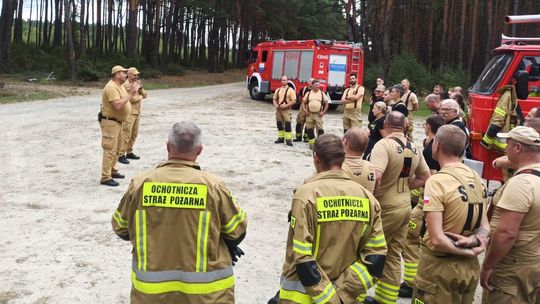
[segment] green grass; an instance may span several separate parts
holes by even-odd
[[[7,92],[0,92],[0,104],[3,104],[19,102],[35,100],[49,99],[61,96],[50,92],[46,92],[40,91],[42,92],[31,92],[27,94],[22,95],[20,94],[11,93]]]
[[[149,90],[166,89],[171,88],[171,85],[163,83],[151,83],[145,82],[144,84],[144,88],[145,90]]]

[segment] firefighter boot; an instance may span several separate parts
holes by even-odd
[[[413,293],[413,288],[409,286],[404,282],[400,285],[399,293],[398,296],[402,298],[411,298]]]
[[[314,129],[306,129],[306,132],[308,136],[308,141],[310,149],[313,150],[313,146],[315,142],[315,140]]]
[[[286,121],[285,124],[285,131],[284,135],[286,142],[287,145],[289,146],[293,146],[292,140],[292,136],[291,123],[290,121]]]
[[[278,137],[276,141],[274,142],[277,144],[286,142],[285,141],[285,133],[282,122],[278,121],[277,121]]]
[[[295,130],[295,138],[292,140],[295,142],[301,142],[302,140],[302,131],[303,127],[302,124],[298,123],[296,123]]]

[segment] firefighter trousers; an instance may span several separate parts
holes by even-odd
[[[343,122],[343,126],[344,132],[349,129],[353,127],[362,127],[361,110],[360,108],[346,108],[344,109]]]
[[[383,228],[388,250],[384,267],[383,273],[375,288],[375,300],[382,304],[389,304],[396,303],[398,296],[401,279],[401,255],[406,238],[408,222],[410,217],[411,210],[410,206],[398,208],[381,213]],[[380,205],[384,207],[384,203]]]
[[[407,237],[403,252],[404,268],[404,281],[407,286],[412,287],[414,286],[414,280],[417,272],[419,260],[421,231],[423,226],[424,220],[423,205],[420,201],[412,210],[410,219],[408,223]]]
[[[482,304],[507,304],[530,303],[540,304],[540,257],[512,257],[508,256],[496,265],[493,274],[492,284],[495,290],[491,291],[484,289]]]
[[[474,296],[478,283],[480,271],[480,267],[477,256],[472,258],[438,253],[432,251],[426,247],[422,245],[418,272],[415,281],[415,285],[412,299],[412,303],[419,304],[454,304],[458,303],[465,304],[471,304],[474,300]]]

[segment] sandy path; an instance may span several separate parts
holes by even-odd
[[[0,259],[3,264],[0,273],[0,303],[128,303],[130,287],[131,245],[117,238],[111,229],[110,218],[131,178],[140,171],[151,168],[166,158],[165,144],[167,133],[173,123],[182,120],[193,120],[203,129],[204,150],[199,162],[203,168],[221,176],[246,210],[249,218],[248,234],[242,246],[246,254],[235,268],[237,303],[263,303],[277,291],[279,275],[283,261],[287,227],[286,218],[293,190],[313,169],[307,144],[303,143],[291,147],[273,144],[276,136],[273,108],[270,101],[258,102],[250,100],[242,84],[237,83],[210,87],[151,91],[143,106],[139,138],[134,151],[143,158],[128,165],[119,165],[126,178],[117,189],[99,185],[101,159],[100,132],[96,117],[100,102],[100,94],[15,104],[0,105],[0,156],[2,188],[0,192],[0,215],[3,221],[0,236]],[[341,112],[332,112],[325,117],[326,131],[341,134]],[[422,129],[419,121],[417,130]]]

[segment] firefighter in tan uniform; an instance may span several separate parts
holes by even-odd
[[[404,79],[401,81],[401,85],[404,89],[404,93],[402,97],[402,102],[407,106],[408,114],[408,137],[411,141],[414,140],[413,136],[414,126],[413,113],[419,109],[419,105],[417,97],[415,93],[410,90],[410,83],[408,79]]]
[[[441,169],[438,173],[430,177],[426,183],[424,195],[424,209],[426,220],[427,232],[423,238],[419,265],[416,277],[412,303],[422,304],[426,303],[473,303],[480,272],[480,267],[477,255],[484,251],[488,241],[489,233],[489,225],[487,217],[487,202],[486,189],[480,176],[473,170],[462,163],[461,158],[467,143],[466,135],[456,126],[446,125],[438,129],[433,146],[433,157],[440,163]]]
[[[480,143],[485,148],[489,150],[493,149],[504,154],[506,144],[499,141],[496,136],[498,132],[507,132],[519,124],[518,117],[516,111],[518,104],[515,87],[511,85],[507,85],[498,90],[500,96],[491,118],[489,126]]]
[[[497,192],[492,201],[493,213],[491,219],[492,238],[483,263],[481,275],[481,284],[484,288],[483,303],[502,303],[507,304],[530,303],[540,303],[540,155],[540,138],[538,132],[529,127],[516,127],[508,133],[503,134],[499,133],[497,137],[508,138],[506,150],[509,160],[517,171]]]
[[[172,127],[167,144],[168,160],[154,169],[136,176],[132,181],[113,216],[112,225],[115,232],[122,239],[131,241],[133,246],[131,279],[132,283],[131,303],[234,303],[234,281],[232,265],[242,253],[238,246],[245,236],[247,223],[246,215],[220,178],[212,174],[201,171],[196,160],[202,149],[200,129],[191,122],[179,122]]]
[[[281,87],[276,90],[274,94],[273,100],[273,104],[276,110],[276,118],[278,133],[278,138],[275,143],[285,143],[289,146],[293,145],[292,141],[291,118],[291,107],[295,104],[296,100],[295,89],[288,87],[288,76],[282,76],[281,81]]]
[[[361,185],[373,194],[375,186],[375,166],[368,161],[361,158],[366,148],[368,141],[368,134],[367,130],[357,127],[353,127],[346,132],[342,141],[345,153],[345,159],[342,168],[351,179]]]
[[[147,93],[142,86],[139,76],[140,72],[134,67],[130,67],[127,72],[128,79],[123,83],[127,90],[133,83],[138,83],[140,87],[138,91],[134,94],[130,100],[131,106],[131,112],[127,121],[123,123],[123,134],[122,149],[120,152],[120,157],[118,161],[127,164],[129,163],[128,159],[138,160],[140,157],[133,153],[133,147],[137,137],[138,136],[141,101],[147,97]]]
[[[311,148],[312,148],[315,142],[315,129],[316,127],[318,136],[324,134],[323,123],[323,117],[327,111],[329,106],[328,99],[326,95],[320,88],[320,84],[318,80],[313,80],[312,90],[307,93],[302,102],[302,106],[307,114],[306,119],[306,132],[308,135],[308,142]]]
[[[386,252],[386,244],[382,227],[379,204],[370,192],[353,181],[340,169],[345,156],[341,140],[334,134],[326,134],[318,137],[313,150],[314,163],[318,173],[295,191],[290,212],[290,225],[286,247],[286,253],[278,295],[279,303],[332,303],[339,304],[362,303],[366,292],[381,274]],[[268,303],[275,303],[274,299]]]
[[[384,128],[388,133],[387,137],[377,142],[372,151],[371,161],[376,169],[376,176],[375,197],[379,200],[382,212],[381,216],[388,248],[388,252],[383,274],[375,289],[375,298],[370,297],[366,298],[366,303],[395,303],[397,299],[401,280],[401,256],[403,245],[406,240],[407,228],[411,210],[410,197],[410,189],[422,187],[431,173],[420,151],[409,142],[404,135],[407,126],[405,115],[393,110],[385,119]]]
[[[308,141],[307,137],[307,133],[304,132],[305,123],[307,114],[302,106],[300,106],[298,110],[298,113],[296,119],[295,134],[295,138],[292,140],[295,142],[301,142],[303,139],[306,143]],[[314,79],[310,78],[307,86],[301,89],[301,90],[298,97],[301,103],[305,95],[311,90]]]
[[[343,123],[344,134],[352,127],[362,127],[361,108],[365,92],[364,87],[357,84],[357,78],[356,74],[350,74],[349,79],[350,87],[345,90],[341,99],[344,108]]]
[[[411,206],[413,207],[408,225],[407,239],[402,253],[404,264],[404,281],[400,286],[399,297],[407,298],[411,298],[413,293],[414,283],[418,267],[420,251],[421,235],[426,229],[425,225],[423,207],[423,188],[411,190]],[[426,120],[424,126],[424,130],[426,137],[423,143],[424,148],[422,154],[430,170],[430,174],[434,174],[440,170],[440,164],[432,157],[432,149],[436,132],[441,126],[445,125],[445,121],[440,115],[432,114]]]
[[[111,71],[112,78],[106,85],[103,90],[101,110],[98,115],[102,136],[101,145],[103,149],[103,154],[101,180],[101,185],[114,186],[120,185],[112,178],[124,178],[124,175],[119,173],[115,166],[121,145],[122,139],[122,123],[128,120],[131,110],[130,98],[139,90],[139,85],[134,83],[126,89],[123,84],[126,80],[127,76],[127,69],[120,66],[114,66]]]

